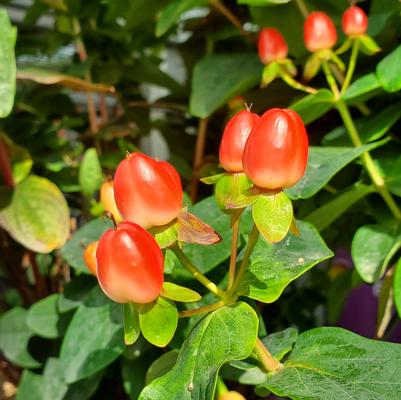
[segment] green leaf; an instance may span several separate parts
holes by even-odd
[[[16,400],[34,400],[43,399],[44,385],[43,376],[33,373],[28,370],[24,370],[24,371],[20,379]]]
[[[297,112],[300,116],[305,124],[308,124],[321,117],[334,106],[334,98],[332,93],[327,89],[319,89],[316,93],[307,95],[300,100],[290,106],[290,108]]]
[[[388,92],[398,92],[401,88],[401,44],[396,49],[379,62],[376,69],[377,76],[384,90]]]
[[[194,116],[201,118],[206,118],[233,97],[243,93],[259,83],[262,70],[262,65],[255,54],[251,53],[230,53],[228,54],[217,54],[209,55],[200,60],[195,66],[192,79],[192,87],[190,101],[190,113]]]
[[[16,65],[14,49],[16,40],[17,32],[16,28],[12,26],[9,18],[5,9],[0,9],[0,89],[0,118],[4,118],[9,115],[13,107],[16,85]]]
[[[164,354],[154,361],[149,368],[146,374],[146,385],[149,385],[153,380],[162,376],[171,370],[176,362],[179,354],[178,350],[173,350]]]
[[[208,0],[176,0],[171,2],[159,13],[157,22],[156,27],[156,36],[159,37],[166,33],[173,25],[179,21],[180,17],[184,12],[193,8],[198,7],[204,6],[208,4]]]
[[[355,126],[360,133],[360,137],[363,143],[371,142],[382,138],[389,130],[401,117],[401,103],[395,103],[385,108],[380,112],[371,116],[361,118],[354,120]],[[331,146],[348,146],[352,144],[345,126],[340,126],[327,133],[322,141],[324,145]]]
[[[354,235],[352,242],[352,257],[356,268],[360,276],[365,282],[372,283],[376,281],[383,273],[391,257],[401,246],[401,225],[396,220],[389,223],[365,225],[359,228]]]
[[[284,239],[290,229],[293,218],[293,210],[291,201],[283,191],[272,194],[263,194],[258,196],[258,198],[252,207],[252,217],[260,233],[267,242],[276,243]]]
[[[62,247],[68,238],[70,222],[68,206],[61,192],[55,184],[44,178],[32,175],[16,186],[12,194],[11,203],[0,211],[0,225],[17,241],[30,250],[41,253],[48,253],[55,249]]]
[[[26,179],[30,172],[32,167],[33,161],[31,156],[28,150],[21,146],[16,144],[5,134],[0,132],[0,140],[2,140],[5,145],[7,153],[10,159],[12,168],[12,174],[16,185]]]
[[[355,184],[349,189],[339,195],[319,208],[310,213],[305,219],[307,221],[313,224],[319,232],[320,232],[329,226],[339,217],[344,213],[358,201],[374,191],[374,187],[361,184]]]
[[[381,85],[375,73],[370,73],[359,78],[352,83],[348,88],[342,98],[348,103],[359,101],[362,101],[363,96],[365,99],[367,95],[373,95],[377,90],[381,88]]]
[[[101,218],[89,222],[81,227],[73,236],[62,249],[61,253],[63,257],[68,263],[72,267],[81,272],[90,273],[83,258],[83,252],[85,247],[91,242],[99,240],[100,236],[108,229],[112,227],[112,222],[105,218]]]
[[[131,303],[127,303],[123,305],[124,311],[124,341],[126,345],[130,345],[136,342],[140,334],[139,315],[138,311],[135,304]]]
[[[401,259],[399,259],[396,265],[395,270],[395,274],[393,283],[394,293],[394,302],[399,316],[401,317]]]
[[[28,311],[19,307],[15,307],[1,316],[0,323],[0,348],[6,358],[16,365],[27,368],[36,368],[40,366],[40,363],[31,356],[28,350],[28,343],[30,339],[34,334],[29,328],[26,322]]]
[[[303,199],[310,198],[320,190],[342,169],[365,151],[370,150],[382,144],[378,142],[356,148],[340,147],[309,147],[309,154],[307,167],[304,175],[298,183],[290,189],[286,189],[286,192],[291,199]]]
[[[383,153],[383,155],[377,158],[378,165],[385,180],[387,188],[394,194],[397,196],[401,196],[401,157],[397,148],[393,148],[388,151]]]
[[[285,240],[276,244],[269,244],[259,238],[251,257],[249,266],[239,287],[239,292],[251,298],[267,303],[271,303],[275,301],[279,298],[286,286],[318,263],[330,258],[333,254],[328,248],[313,226],[304,222],[298,221],[297,226],[300,232],[300,237],[290,233]]]
[[[180,286],[171,282],[164,282],[163,286],[163,290],[161,294],[163,297],[174,301],[183,302],[195,302],[201,300],[201,296],[195,291],[185,287]]]
[[[268,336],[262,339],[262,341],[269,350],[273,357],[280,361],[282,358],[292,350],[294,344],[297,340],[298,336],[298,332],[296,328],[291,327],[282,331],[268,335]]]
[[[139,320],[142,333],[145,338],[151,343],[159,347],[165,347],[172,339],[176,330],[178,322],[178,313],[175,304],[169,300],[165,299],[162,297],[158,297],[154,302],[140,305],[139,308]]]
[[[112,303],[106,298],[97,286],[91,292],[84,304],[80,306],[74,315],[69,325],[62,344],[60,354],[60,360],[63,364],[64,368],[64,375],[67,383],[72,383],[87,377],[99,371],[116,359],[121,354],[124,349],[123,337],[122,308],[119,304]]]
[[[58,309],[59,300],[61,295],[59,294],[54,294],[40,300],[32,305],[28,312],[27,319],[27,324],[31,330],[41,337],[52,339],[62,336],[66,328],[67,323],[70,322],[68,318],[60,316]]]
[[[380,48],[374,40],[373,38],[367,35],[361,35],[359,37],[361,48],[361,52],[367,55],[373,55],[380,51],[381,50]]]
[[[251,307],[244,303],[238,303],[210,313],[199,322],[184,342],[176,363],[172,370],[161,377],[156,379],[142,391],[139,400],[163,400],[167,399],[196,400],[213,399],[219,370],[225,362],[243,359],[249,356],[254,346],[257,335],[258,323],[257,315]]]
[[[375,399],[397,400],[401,391],[401,366],[399,362],[401,355],[401,345],[383,342],[364,338],[340,328],[325,327],[310,330],[301,335],[283,368],[276,373],[268,375],[265,383],[257,387],[257,394],[263,396],[270,390],[276,395],[297,400],[307,400],[311,399],[320,400]]]
[[[102,171],[99,159],[95,148],[90,148],[85,151],[79,170],[79,182],[82,191],[85,196],[90,197],[99,189],[101,185],[103,180]]]

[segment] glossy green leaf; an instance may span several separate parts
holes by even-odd
[[[208,4],[208,0],[176,0],[171,2],[159,13],[156,26],[156,36],[159,37],[166,33],[174,24],[178,22],[181,15],[186,11],[192,8],[197,7],[204,6]]]
[[[45,338],[52,339],[62,336],[68,322],[68,318],[61,316],[58,311],[58,306],[60,294],[53,294],[33,304],[29,310],[27,317],[27,324],[32,331],[36,333],[36,334]]]
[[[370,193],[374,192],[374,188],[372,186],[368,186],[361,184],[355,184],[350,188],[322,206],[316,209],[306,216],[305,220],[313,224],[320,233],[323,230],[328,227],[338,218],[357,202]]]
[[[372,95],[375,91],[381,88],[381,85],[375,73],[370,73],[359,78],[352,83],[348,88],[342,97],[348,103],[360,100],[368,95]]]
[[[136,342],[140,334],[139,315],[136,305],[132,303],[126,303],[123,305],[124,311],[124,341],[126,345],[131,345]]]
[[[97,153],[96,149],[92,148],[88,148],[85,152],[79,168],[79,181],[83,194],[90,197],[99,189],[101,185],[103,180],[102,171],[99,159]]]
[[[24,370],[24,371],[20,379],[16,400],[34,400],[43,399],[44,383],[42,375],[36,374],[28,370]]]
[[[366,225],[359,228],[354,235],[352,242],[352,256],[356,269],[363,280],[369,283],[375,282],[383,273],[390,256],[394,254],[401,246],[401,225],[396,221],[392,221],[388,223]]]
[[[122,352],[124,348],[123,338],[122,307],[118,304],[112,303],[106,298],[97,286],[91,292],[84,304],[80,306],[74,315],[69,325],[62,344],[60,354],[60,360],[63,364],[64,368],[64,374],[66,382],[71,383],[87,377],[101,370],[117,358]]]
[[[70,220],[69,217],[69,209],[63,195],[56,185],[45,178],[43,178],[32,175],[16,186],[13,192],[11,202],[8,206],[0,211],[0,225],[17,241],[30,250],[41,253],[48,253],[55,249],[62,247],[66,241],[69,235]]]
[[[190,113],[194,116],[201,118],[206,118],[233,97],[240,94],[255,86],[259,83],[262,71],[262,65],[256,55],[252,53],[229,53],[225,54],[219,54],[209,55],[199,61],[194,68],[192,80],[192,88],[190,100]]]
[[[12,26],[9,18],[5,9],[0,9],[0,89],[0,118],[3,118],[9,115],[13,107],[16,85],[16,65],[14,49],[17,33],[16,28]]]
[[[1,316],[0,321],[0,348],[6,358],[16,365],[27,368],[36,368],[40,366],[40,363],[31,356],[28,350],[28,343],[30,339],[34,334],[34,333],[28,326],[26,322],[28,311],[19,307],[15,307]]]
[[[185,287],[176,284],[172,282],[164,282],[163,286],[163,290],[161,294],[164,297],[174,301],[183,302],[195,302],[201,300],[201,296],[195,291]]]
[[[155,301],[147,304],[139,305],[139,319],[141,331],[144,337],[151,343],[159,347],[165,347],[172,339],[176,330],[178,322],[178,314],[177,309],[174,303],[162,297],[158,297]]]
[[[271,303],[275,301],[279,298],[286,286],[318,263],[330,258],[333,254],[328,248],[313,226],[304,222],[298,221],[297,226],[301,235],[297,236],[291,233],[282,241],[276,244],[269,244],[264,241],[259,239],[251,256],[249,266],[239,287],[239,292],[251,298],[267,303]]]
[[[283,368],[276,373],[267,375],[266,382],[256,389],[257,393],[262,396],[270,391],[279,396],[286,397],[296,400],[307,400],[311,399],[320,400],[377,399],[398,400],[401,392],[401,366],[399,362],[401,355],[401,348],[399,344],[389,343],[367,339],[340,328],[327,327],[313,329],[304,333],[300,336]]]
[[[377,76],[384,90],[388,92],[398,92],[401,88],[401,44],[396,49],[379,62],[376,69]]]
[[[164,354],[154,361],[149,368],[146,374],[146,385],[148,385],[155,379],[160,377],[170,371],[176,363],[179,353],[177,350],[172,350]]]
[[[268,335],[268,336],[262,339],[262,341],[266,347],[274,357],[278,360],[282,360],[282,358],[292,350],[294,344],[297,340],[298,336],[298,332],[296,328],[291,327],[282,331]]]
[[[252,217],[260,233],[265,240],[271,243],[277,243],[284,239],[290,229],[293,218],[293,210],[291,201],[283,191],[272,194],[260,195],[252,207]]]
[[[99,240],[100,236],[108,229],[112,227],[112,222],[106,218],[102,218],[93,220],[82,226],[73,236],[62,249],[61,253],[63,257],[68,263],[72,267],[81,272],[90,273],[83,258],[83,252],[85,247],[91,242]]]
[[[334,175],[360,155],[365,151],[377,147],[381,143],[374,143],[357,148],[341,147],[310,147],[307,167],[304,175],[298,183],[290,189],[286,189],[286,192],[291,199],[305,199],[311,197],[324,187]]]
[[[329,90],[325,89],[319,89],[316,93],[307,95],[300,100],[290,106],[290,108],[297,112],[300,116],[305,124],[308,124],[319,118],[331,109],[334,105],[334,99],[333,95]]]
[[[371,116],[355,119],[354,122],[357,129],[360,134],[361,142],[366,143],[377,140],[383,137],[389,130],[401,117],[401,103],[395,103],[385,108],[380,112]],[[344,126],[340,126],[327,133],[323,139],[323,144],[329,146],[349,146],[352,144],[347,131]]]
[[[184,342],[176,363],[172,370],[161,377],[154,380],[141,393],[139,400],[162,400],[176,398],[182,400],[196,400],[213,399],[219,370],[224,363],[233,360],[245,359],[251,352],[254,346],[257,334],[258,320],[256,313],[250,306],[244,303],[238,303],[210,313],[199,322]]]
[[[399,316],[401,317],[401,259],[399,259],[396,265],[395,270],[395,274],[393,283],[394,295],[394,302]]]

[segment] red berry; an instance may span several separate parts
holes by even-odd
[[[180,178],[176,170],[168,163],[164,161],[158,161],[142,153],[132,153],[124,160],[119,164],[114,177],[114,195],[118,210],[123,218],[128,221],[134,222],[145,228],[149,228],[153,226],[159,226],[167,224],[177,217],[181,209],[183,196]]]
[[[365,34],[367,30],[368,26],[368,18],[364,11],[360,7],[352,6],[345,11],[342,17],[342,28],[344,32],[347,36],[356,36]]]
[[[149,303],[159,296],[163,283],[163,267],[164,263],[162,253],[154,238],[146,231],[138,225],[130,222],[123,222],[114,229],[107,230],[100,238],[96,254],[97,264],[97,275],[101,288],[109,298],[119,303],[133,302],[138,303]]]
[[[243,171],[242,158],[245,144],[252,129],[260,117],[256,114],[246,110],[242,110],[233,116],[225,127],[222,138],[219,151],[219,157],[220,163],[226,171],[239,172]]]
[[[94,241],[96,242],[92,242],[85,248],[84,253],[84,259],[85,263],[92,274],[96,276],[97,274],[96,270],[97,270],[96,252],[98,244],[98,241]]]
[[[321,50],[328,49],[332,48],[335,44],[337,40],[337,34],[335,26],[332,20],[329,16],[322,12],[312,12],[306,19],[304,25],[304,37],[305,47],[311,52],[315,52]]]
[[[265,64],[275,61],[281,60],[286,58],[288,53],[288,47],[286,42],[280,31],[274,28],[265,28],[260,31],[259,35],[258,44],[258,52],[260,60]]]
[[[103,183],[100,190],[100,201],[102,204],[105,210],[111,212],[116,222],[118,223],[122,221],[122,219],[118,211],[115,201],[114,196],[113,181],[110,180]]]
[[[243,158],[244,171],[256,186],[270,190],[289,187],[293,186],[303,175],[306,167],[308,155],[308,137],[303,122],[297,113],[291,110],[274,108],[269,110],[263,114],[258,122],[253,129],[249,137],[245,147]]]

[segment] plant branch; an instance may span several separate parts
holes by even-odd
[[[15,186],[14,178],[13,177],[11,164],[8,153],[7,152],[6,146],[4,141],[0,138],[0,170],[3,176],[4,182],[6,186],[11,188]]]
[[[358,54],[360,45],[360,41],[358,39],[354,39],[348,68],[345,78],[344,82],[341,89],[341,94],[345,93],[351,82],[353,74],[355,70]]]
[[[235,26],[240,31],[243,36],[247,38],[251,43],[254,43],[254,40],[252,36],[249,32],[245,31],[241,22],[231,11],[231,10],[224,5],[220,0],[210,0],[211,4]]]
[[[197,280],[203,285],[211,292],[222,299],[226,299],[226,293],[219,288],[216,284],[211,281],[196,268],[183,252],[179,246],[176,241],[176,243],[170,247],[181,263],[194,277]]]
[[[195,309],[189,310],[179,311],[178,314],[179,318],[189,317],[192,316],[209,312],[216,310],[224,306],[225,302],[221,300],[221,301],[218,302],[210,305],[200,307]]]
[[[306,19],[308,17],[309,13],[308,9],[306,5],[303,0],[295,0],[295,3],[303,17]]]
[[[234,281],[236,268],[237,250],[238,245],[239,227],[239,222],[240,218],[235,215],[231,216],[232,222],[232,228],[231,247],[231,251],[229,267],[229,273],[227,287],[227,291],[228,291],[232,288]]]
[[[337,101],[340,99],[340,92],[335,79],[333,75],[329,65],[327,61],[323,61],[322,64],[323,69],[329,86],[333,93]]]
[[[272,356],[272,355],[264,345],[262,341],[258,338],[257,338],[254,349],[254,351],[258,359],[261,363],[264,369],[268,372],[274,372],[282,368],[282,364]]]
[[[401,211],[393,197],[388,190],[379,170],[373,160],[369,152],[365,151],[360,157],[364,166],[370,177],[378,193],[380,194],[395,218],[401,221]],[[347,106],[343,100],[339,99],[336,104],[337,109],[339,112],[350,137],[355,147],[359,147],[363,145],[362,141],[350,114]]]
[[[252,252],[257,241],[259,236],[259,232],[256,226],[256,224],[253,224],[252,230],[249,236],[247,245],[245,250],[243,259],[240,266],[238,273],[236,277],[233,285],[230,291],[229,290],[229,295],[234,294],[239,285],[240,282],[243,276],[248,265],[249,260]]]
[[[301,83],[297,81],[287,73],[281,68],[280,67],[280,71],[279,75],[289,86],[294,88],[294,89],[306,92],[310,94],[316,93],[317,89],[304,85]]]
[[[198,171],[202,164],[204,155],[206,140],[208,123],[208,119],[204,118],[199,120],[196,144],[195,148],[195,152],[193,164],[192,178],[190,190],[190,196],[193,203],[196,201],[199,183],[198,178]]]

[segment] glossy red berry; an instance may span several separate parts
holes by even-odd
[[[260,60],[265,64],[270,63],[274,61],[278,61],[286,58],[288,53],[288,47],[286,42],[280,31],[274,28],[265,28],[260,31],[258,41],[258,52]]]
[[[225,127],[220,145],[219,156],[220,163],[225,170],[231,172],[239,172],[243,171],[242,158],[245,144],[252,129],[260,117],[256,114],[246,110],[242,110],[233,116],[229,121]]]
[[[97,268],[96,254],[98,243],[98,241],[94,241],[96,242],[91,242],[85,249],[83,254],[85,263],[92,274],[96,276],[97,274],[96,270]]]
[[[122,221],[122,219],[116,205],[114,197],[113,181],[110,180],[103,183],[100,190],[100,201],[102,204],[105,210],[111,212],[113,216],[115,221],[118,223]]]
[[[249,137],[245,147],[243,159],[244,171],[256,186],[270,190],[289,187],[293,186],[303,175],[306,167],[308,155],[308,137],[303,122],[297,113],[292,110],[274,108],[269,110],[263,114],[258,122],[253,129]]]
[[[315,52],[321,50],[328,49],[332,48],[335,44],[337,40],[337,34],[335,26],[332,20],[329,16],[322,12],[312,12],[306,19],[304,25],[304,39],[305,47],[311,52]]]
[[[134,222],[145,228],[149,228],[153,226],[159,226],[167,224],[177,217],[181,209],[183,195],[181,183],[179,175],[172,165],[164,161],[158,161],[142,153],[132,153],[124,160],[119,164],[114,177],[114,195],[117,207],[124,220]]]
[[[344,32],[347,36],[357,36],[365,34],[367,30],[368,26],[368,18],[364,11],[360,7],[352,6],[345,11],[342,17],[342,28]]]
[[[99,241],[96,254],[97,264],[97,275],[100,286],[106,295],[114,301],[121,303],[133,302],[138,303],[149,303],[158,297],[161,291],[163,283],[163,268],[164,262],[162,253],[154,238],[146,231],[138,225],[130,222],[123,222],[114,229],[107,230],[102,236]]]

